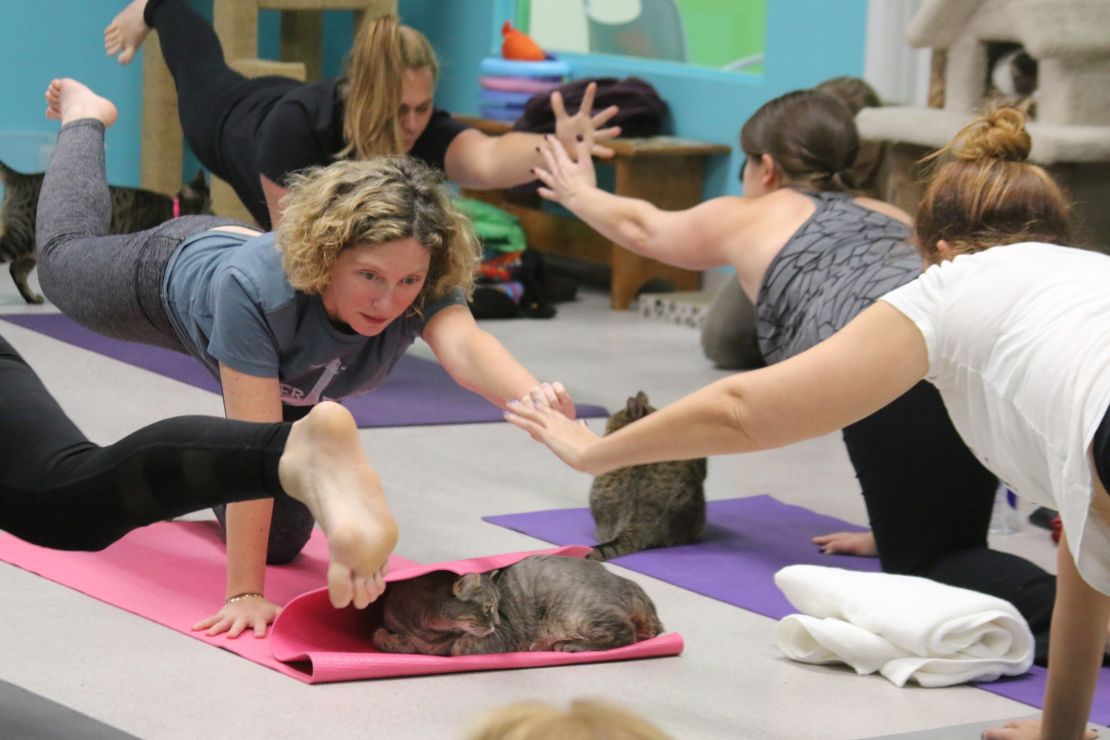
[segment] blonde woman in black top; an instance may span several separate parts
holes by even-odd
[[[471,189],[504,188],[533,180],[531,168],[541,165],[539,134],[516,132],[490,137],[451,118],[450,114],[433,106],[439,64],[430,43],[420,32],[401,24],[395,16],[383,16],[359,28],[343,77],[309,84],[278,76],[247,78],[226,66],[220,42],[211,26],[182,0],[133,0],[105,29],[105,49],[123,64],[129,63],[151,30],[157,30],[163,55],[177,87],[180,122],[187,141],[207,170],[229,182],[259,225],[268,230],[280,222],[280,201],[289,175],[310,166],[326,165],[336,159],[407,153],[443,171],[451,181]],[[620,134],[617,127],[602,128],[617,112],[615,105],[592,114],[594,87],[590,86],[576,115],[567,115],[558,92],[552,95],[558,137],[570,148],[579,137],[589,143],[592,156],[608,157],[613,154],[603,143]]]

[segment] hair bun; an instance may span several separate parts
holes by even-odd
[[[1017,162],[1025,161],[1028,157],[1033,143],[1025,127],[1025,115],[1016,108],[1009,106],[1000,106],[980,115],[957,134],[950,146],[950,152],[956,158],[962,160],[998,159]]]

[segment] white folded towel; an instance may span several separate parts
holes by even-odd
[[[779,648],[791,659],[813,664],[847,663],[861,675],[878,671],[899,687],[911,679],[926,687],[946,686],[972,681],[992,681],[1004,675],[1019,675],[1027,672],[1032,663],[1033,637],[1025,620],[1011,603],[995,597],[918,577],[849,571],[837,568],[793,564],[775,574],[775,583],[802,614],[789,615],[780,621],[777,632]]]

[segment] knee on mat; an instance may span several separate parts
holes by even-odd
[[[310,536],[306,536],[302,539],[294,540],[286,537],[277,541],[271,540],[268,546],[266,563],[269,565],[285,565],[290,563],[300,554],[307,542]]]
[[[307,519],[301,518],[294,522],[272,523],[267,552],[267,565],[283,565],[291,562],[301,553],[311,536],[314,522],[309,516]]]

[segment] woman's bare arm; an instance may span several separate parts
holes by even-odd
[[[866,310],[834,336],[803,353],[771,367],[733,375],[705,387],[612,434],[599,438],[583,427],[542,410],[515,404],[506,419],[525,430],[573,467],[595,475],[630,465],[773,448],[834,431],[869,415],[901,395],[926,375],[928,360],[924,340],[916,326],[895,308],[881,301]]]

